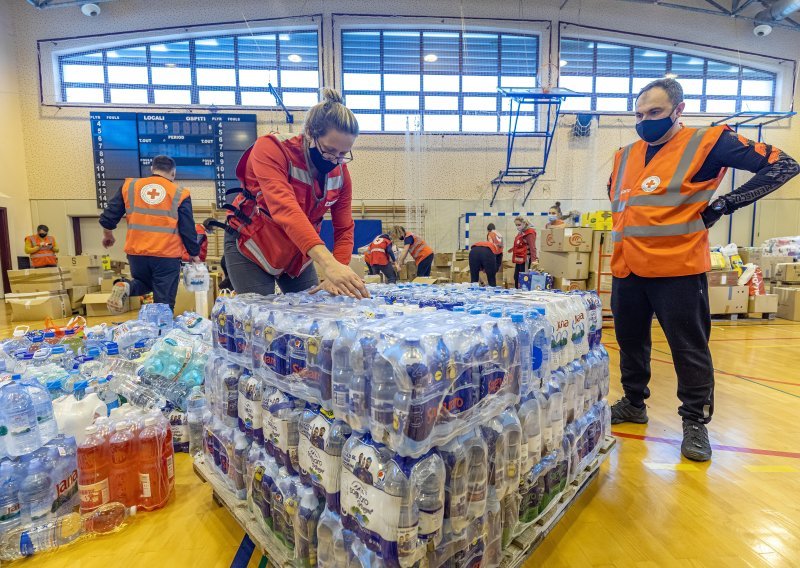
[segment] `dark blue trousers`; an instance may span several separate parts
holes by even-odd
[[[132,278],[130,282],[130,296],[141,296],[152,292],[155,303],[167,304],[174,310],[179,281],[181,264],[181,258],[167,258],[151,256],[128,255]]]

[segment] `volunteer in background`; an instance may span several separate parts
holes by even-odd
[[[611,305],[620,352],[621,380],[625,396],[612,406],[612,423],[646,423],[648,419],[645,402],[649,394],[652,317],[655,313],[671,349],[678,384],[679,412],[683,420],[682,454],[693,461],[707,461],[712,455],[706,425],[711,419],[714,408],[714,371],[708,343],[711,326],[706,273],[710,268],[708,230],[723,214],[730,214],[779,188],[800,171],[799,164],[778,149],[763,143],[753,143],[724,126],[688,129],[679,120],[685,107],[681,85],[674,79],[658,79],[640,90],[636,103],[636,131],[642,139],[617,151],[608,190],[612,206],[614,249],[612,259],[613,284]],[[729,166],[756,173],[754,177],[731,193],[710,201]]]
[[[383,274],[389,284],[393,284],[397,282],[397,273],[394,266],[396,260],[392,246],[392,242],[391,238],[388,234],[384,233],[374,239],[370,244],[365,254],[369,259],[368,264],[372,275]]]
[[[284,293],[302,291],[315,286],[332,294],[369,297],[364,282],[349,266],[353,249],[354,224],[351,211],[352,187],[346,163],[352,160],[351,150],[359,133],[358,123],[352,112],[342,104],[341,94],[327,87],[322,92],[323,100],[308,110],[302,134],[283,140],[272,134],[259,137],[255,144],[244,153],[237,167],[237,176],[245,190],[233,202],[234,211],[229,213],[224,252],[229,275],[237,293],[253,292],[265,295],[274,293],[276,281]],[[334,236],[333,254],[326,248],[319,234],[324,216],[330,209]],[[312,260],[321,266],[326,278],[320,285]]]
[[[409,254],[414,259],[418,277],[429,277],[434,257],[433,251],[422,238],[408,231],[403,226],[394,226],[392,235],[395,240],[402,240],[404,246],[399,259],[396,265],[396,270],[400,270]]]
[[[34,268],[40,268],[53,267],[58,265],[58,260],[55,254],[59,252],[57,244],[54,238],[48,235],[50,229],[44,224],[38,226],[35,234],[25,237],[25,250],[26,254],[30,255],[31,266]]]
[[[205,263],[207,256],[208,244],[207,231],[205,222],[202,224],[195,224],[196,240],[200,248],[198,256],[201,261]],[[185,262],[189,262],[191,259],[188,251],[184,250],[181,261]]]
[[[498,273],[502,270],[503,244],[503,235],[497,231],[494,223],[487,224],[487,241],[493,244],[493,247],[496,252],[496,264]]]
[[[497,249],[495,244],[487,240],[476,243],[471,246],[468,258],[469,262],[471,282],[475,283],[479,282],[480,271],[484,271],[487,276],[487,282],[489,286],[496,287],[497,259]]]
[[[566,223],[563,219],[563,214],[561,210],[561,205],[558,201],[548,210],[548,221],[545,227],[546,229],[555,228],[561,228],[565,227]]]
[[[519,289],[519,274],[526,270],[530,263],[538,263],[538,254],[536,248],[536,231],[529,224],[528,219],[521,217],[517,217],[514,221],[517,231],[512,248],[508,250],[512,255],[512,261],[515,265],[514,278],[515,287]]]
[[[127,218],[127,231],[125,249],[129,261],[132,280],[122,279],[115,283],[108,302],[109,310],[115,313],[121,312],[129,295],[140,296],[153,292],[154,303],[164,303],[174,309],[180,274],[181,258],[185,250],[193,262],[200,262],[197,238],[189,190],[175,185],[176,168],[174,159],[160,154],[152,159],[151,167],[152,175],[145,178],[129,178],[124,181],[120,191],[114,194],[102,214],[99,221],[104,230],[103,246],[108,249],[116,242],[112,232],[116,228],[123,216]]]

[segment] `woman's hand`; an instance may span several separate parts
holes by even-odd
[[[335,295],[345,295],[357,298],[370,298],[369,293],[363,280],[349,266],[339,263],[324,245],[317,245],[308,250],[308,255],[321,266],[325,276],[325,280],[310,292],[314,293],[323,290]]]

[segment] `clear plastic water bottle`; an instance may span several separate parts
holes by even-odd
[[[31,346],[31,342],[26,335],[29,330],[28,326],[17,326],[14,330],[11,338],[2,342],[2,348],[6,355],[12,358],[16,352],[22,350],[28,351]]]
[[[194,386],[187,399],[187,419],[189,430],[189,454],[193,456],[203,451],[204,423],[206,419],[207,409],[205,397],[200,386]]]
[[[160,335],[164,335],[173,328],[173,315],[172,311],[167,304],[145,304],[141,307],[138,315],[138,319],[154,325],[158,331]]]
[[[19,382],[24,387],[31,398],[37,418],[41,446],[45,444],[58,435],[58,427],[54,417],[52,402],[49,390],[35,379],[24,379],[23,381],[19,375],[15,375],[14,380]]]
[[[0,432],[5,440],[5,451],[11,456],[22,456],[30,453],[42,446],[36,411],[33,400],[27,390],[17,379],[5,385],[0,389]]]
[[[434,548],[441,542],[444,516],[444,488],[445,476],[443,467],[439,468],[441,461],[430,460],[424,471],[418,474],[422,481],[418,484],[417,504],[419,511],[419,521],[418,538],[429,547]]]
[[[29,462],[26,474],[20,485],[19,494],[22,524],[36,523],[46,519],[50,516],[52,506],[55,500],[54,487],[49,471],[45,464],[40,458],[35,457]]]
[[[5,460],[0,463],[0,534],[4,533],[20,525],[21,521],[21,509],[19,497],[19,482],[17,478],[14,463],[8,460]]]
[[[53,551],[80,538],[111,533],[121,529],[127,519],[136,514],[136,507],[126,508],[122,503],[107,503],[85,515],[71,513],[36,525],[14,529],[0,537],[0,560],[10,561],[49,551]]]
[[[295,550],[296,566],[303,568],[310,568],[317,565],[318,547],[317,529],[319,520],[324,508],[324,500],[320,500],[312,488],[302,486],[298,492],[298,504],[294,518],[295,536]]]
[[[100,378],[95,385],[95,391],[100,399],[105,403],[109,413],[120,405],[119,397],[118,396],[111,387],[110,379],[106,378]]]

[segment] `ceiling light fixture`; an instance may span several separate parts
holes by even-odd
[[[296,54],[291,54],[287,56],[288,61],[295,63],[299,63],[302,62],[302,58],[300,55]]]
[[[433,63],[437,61],[438,61],[438,56],[434,53],[429,53],[424,56],[424,61],[429,63]]]

